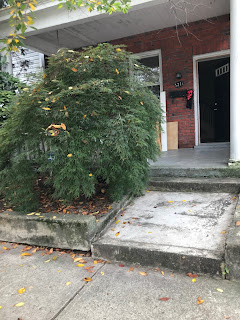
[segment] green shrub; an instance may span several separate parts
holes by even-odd
[[[158,100],[153,93],[134,77],[131,68],[144,69],[139,63],[133,60],[132,56],[121,47],[108,44],[101,44],[94,48],[90,47],[81,52],[75,52],[66,49],[60,51],[49,59],[49,66],[41,82],[32,89],[24,88],[19,97],[19,101],[11,107],[11,115],[0,131],[0,167],[1,171],[0,182],[5,196],[10,202],[23,210],[28,210],[37,207],[37,199],[34,190],[37,178],[40,174],[47,177],[47,183],[52,187],[54,198],[70,201],[82,195],[89,197],[94,194],[99,181],[105,181],[108,185],[108,192],[113,200],[119,200],[124,194],[129,193],[140,195],[146,186],[149,168],[148,159],[154,159],[158,152],[156,124],[161,122],[161,112]]]
[[[22,85],[19,80],[8,73],[6,72],[1,72],[0,70],[0,125],[1,127],[3,121],[7,118],[8,112],[8,108],[9,104],[12,100],[16,94],[16,92]]]

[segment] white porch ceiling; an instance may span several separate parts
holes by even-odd
[[[135,1],[133,3],[133,7],[128,14],[123,14],[119,13],[111,15],[85,13],[81,10],[81,15],[77,18],[71,19],[69,12],[65,12],[66,17],[61,13],[62,17],[59,23],[59,11],[54,8],[43,9],[37,16],[37,31],[29,32],[25,43],[31,48],[46,54],[54,53],[60,48],[65,47],[73,49],[108,41],[155,30],[169,27],[186,22],[186,14],[179,10],[177,12],[178,20],[171,10],[171,3],[169,0]],[[192,4],[188,6],[187,22],[191,22],[223,15],[230,12],[230,7],[229,0],[189,0],[185,2]],[[173,0],[174,3],[179,2],[179,0]],[[51,23],[46,22],[51,18]],[[0,24],[0,33],[1,31],[1,22]]]

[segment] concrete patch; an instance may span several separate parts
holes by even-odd
[[[226,247],[226,253],[225,257],[226,261],[226,267],[227,267],[229,271],[229,275],[226,275],[231,279],[240,279],[240,227],[239,223],[240,219],[240,201],[238,201],[232,225],[229,231],[227,236]]]
[[[220,267],[221,263],[224,259],[226,232],[232,221],[237,200],[235,194],[219,193],[190,193],[156,192],[147,192],[146,195],[135,200],[134,204],[128,207],[124,216],[119,216],[99,241],[93,244],[92,249],[94,257],[101,257],[107,260],[129,261],[146,265],[157,265],[161,264],[167,267],[184,270],[213,273],[220,272]]]
[[[32,245],[44,246],[56,248],[61,248],[86,251],[90,250],[91,243],[94,237],[102,231],[113,217],[127,204],[129,200],[128,198],[124,198],[121,202],[113,204],[110,212],[96,221],[95,217],[91,216],[71,215],[61,215],[50,213],[45,213],[41,214],[42,217],[14,212],[8,211],[0,213],[0,240],[5,241],[21,243]]]

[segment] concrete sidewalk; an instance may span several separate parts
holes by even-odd
[[[129,270],[129,266],[124,266],[117,264],[100,263],[95,264],[92,258],[82,257],[85,261],[84,265],[92,268],[93,273],[89,273],[84,267],[78,267],[79,261],[74,263],[70,254],[54,252],[50,255],[41,256],[42,251],[38,251],[30,256],[21,256],[23,246],[17,246],[14,250],[11,244],[0,244],[0,273],[0,320],[7,320],[77,320],[81,319],[86,320],[137,320],[141,319],[158,320],[222,320],[226,319],[235,320],[240,320],[240,283],[199,275],[195,282],[184,273],[173,272],[167,269],[162,270],[131,266],[134,269]],[[82,280],[86,277],[91,277],[92,281],[88,283]],[[17,290],[24,287],[26,291],[20,295]],[[205,301],[201,304],[197,304],[198,297]],[[160,298],[171,298],[167,301],[161,301]],[[20,307],[15,306],[21,302],[25,304]],[[81,257],[76,254],[75,258]],[[31,253],[31,250],[25,252]],[[54,261],[53,257],[57,257]]]

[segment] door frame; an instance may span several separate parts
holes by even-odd
[[[220,59],[230,57],[230,49],[226,50],[225,50],[208,53],[199,55],[194,55],[193,58],[193,73],[194,93],[194,106],[195,126],[195,146],[202,144],[200,138],[200,113],[199,92],[199,62],[201,62]]]

